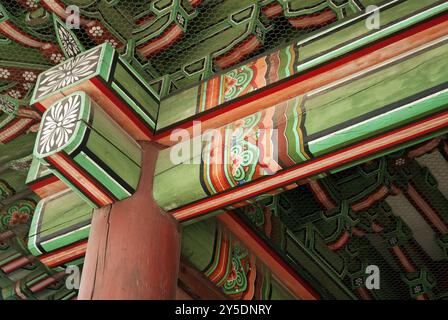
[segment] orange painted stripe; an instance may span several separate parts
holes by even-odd
[[[324,11],[323,12],[307,16],[300,17],[296,18],[292,18],[288,19],[288,20],[293,27],[300,29],[313,27],[318,26],[322,26],[330,23],[336,20],[337,20],[337,15],[330,9],[328,9]]]
[[[351,208],[356,212],[368,209],[370,207],[376,203],[377,202],[385,198],[389,193],[389,191],[387,187],[383,186],[378,189],[378,190],[361,201],[352,205]]]
[[[350,238],[350,236],[348,232],[346,230],[339,239],[332,243],[328,245],[328,248],[333,251],[335,251],[341,248],[347,243]]]
[[[61,153],[51,156],[46,159],[48,161],[59,171],[66,177],[76,186],[82,190],[87,195],[96,203],[100,206],[104,206],[116,202],[94,184],[89,177],[88,177],[72,165],[71,161],[65,156]]]
[[[62,248],[48,254],[39,257],[39,261],[44,264],[51,268],[61,265],[67,262],[75,260],[85,256],[87,248],[87,239],[78,243]]]
[[[412,263],[408,258],[401,248],[399,246],[395,246],[391,248],[391,249],[393,253],[397,258],[406,273],[411,273],[416,271],[416,270]]]
[[[309,185],[315,195],[320,203],[328,210],[334,209],[336,206],[326,192],[322,187],[320,182],[316,180],[310,180]]]
[[[137,50],[140,54],[147,58],[159,52],[172,44],[184,34],[183,29],[173,22],[173,25],[166,30],[162,35],[155,39],[151,40],[145,44],[138,46]]]

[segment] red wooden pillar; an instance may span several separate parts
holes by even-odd
[[[180,229],[176,220],[170,215],[162,211],[153,200],[152,193],[152,184],[154,168],[158,151],[157,145],[147,142],[142,142],[143,156],[142,173],[137,191],[133,196],[116,204],[96,210],[94,214],[83,271],[78,299],[175,299],[177,285],[180,255]]]

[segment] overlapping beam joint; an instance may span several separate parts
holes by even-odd
[[[41,200],[35,217],[43,216],[46,209],[51,216],[51,201],[63,203],[66,198],[73,204],[87,203],[91,208],[99,208],[133,196],[139,182],[142,158],[138,141],[147,140],[158,142],[166,147],[158,156],[154,182],[154,197],[161,208],[172,213],[181,222],[270,193],[280,191],[301,179],[312,178],[327,171],[348,166],[429,139],[446,131],[448,120],[447,68],[443,60],[448,50],[447,4],[429,7],[407,20],[388,21],[387,27],[372,33],[366,29],[353,44],[342,37],[323,53],[315,52],[314,43],[325,40],[325,32],[308,41],[286,47],[162,100],[128,63],[108,44],[88,50],[39,75],[31,103],[43,113],[34,151],[35,162],[30,172],[28,184],[38,194],[45,197],[58,191],[63,193]],[[200,120],[204,129],[218,129],[211,144],[203,143],[179,163],[172,163],[173,150],[179,149],[178,141],[169,138],[177,128],[193,134],[193,120]],[[83,223],[69,227],[80,237],[51,243],[51,234],[44,240],[30,238],[29,246],[35,255],[44,255],[73,243],[82,244],[86,237],[92,210],[86,207],[79,218]],[[79,257],[85,248],[74,248],[73,260]],[[378,73],[391,75],[378,84]],[[350,28],[365,22],[360,19],[345,28]],[[187,146],[199,136],[183,142]],[[42,221],[32,224],[37,229]],[[413,84],[406,83],[411,76]],[[400,90],[406,84],[407,90]],[[63,207],[69,213],[71,208]]]
[[[33,105],[44,113],[34,150],[34,155],[44,167],[50,168],[51,173],[63,181],[95,209],[129,197],[134,193],[140,176],[141,156],[140,147],[136,141],[152,139],[158,104],[158,98],[127,62],[123,60],[110,45],[102,45],[77,56],[60,65],[41,74],[33,98]],[[41,184],[38,189],[46,186]]]

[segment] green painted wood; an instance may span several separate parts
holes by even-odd
[[[316,279],[319,279],[320,284],[324,286],[330,293],[332,295],[338,299],[353,299],[353,293],[350,292],[347,287],[342,284],[338,278],[334,270],[328,267],[325,260],[316,251],[311,248],[305,249],[305,245],[297,241],[296,235],[288,235],[286,239],[285,248],[284,248],[295,262],[297,264],[311,272]]]
[[[304,104],[306,119],[305,124],[306,132],[311,135],[345,123],[386,106],[409,97],[411,93],[421,92],[445,83],[448,73],[448,68],[442,62],[448,53],[448,45],[446,44],[440,47],[407,60],[394,66],[379,71],[343,86],[306,100]],[[437,96],[428,100],[411,102],[406,106],[383,115],[367,123],[356,123],[353,127],[347,128],[346,132],[329,136],[324,139],[309,144],[310,151],[318,156],[327,150],[335,149],[358,140],[364,136],[379,133],[392,127],[438,111],[444,108],[447,102],[446,92],[439,92]]]
[[[27,189],[25,183],[27,175],[26,171],[20,171],[12,169],[9,169],[1,173],[1,180],[6,181],[11,188],[16,192],[14,193],[19,193]]]
[[[198,270],[205,270],[209,265],[213,255],[215,237],[216,221],[215,219],[210,219],[201,223],[196,223],[184,228],[182,234],[181,250],[183,256],[193,263]]]
[[[98,160],[99,160],[105,165],[101,165],[89,154],[82,153],[74,157],[75,162],[88,171],[93,176],[105,185],[109,186],[112,193],[120,199],[122,199],[130,196],[131,194],[125,191],[120,188],[120,183],[112,184],[110,181],[113,177],[109,177],[108,172],[110,171],[116,174],[126,183],[135,190],[139,181],[140,173],[140,162],[136,163],[131,160],[115,146],[111,144],[105,139],[94,131],[89,132],[89,139],[86,146]],[[104,172],[104,168],[108,168],[107,172]]]
[[[138,103],[142,104],[145,109],[155,118],[159,109],[157,107],[158,101],[154,99],[154,97],[147,93],[149,92],[155,93],[151,87],[146,85],[145,79],[141,77],[141,75],[133,69],[132,65],[120,56],[119,61],[116,67],[114,76],[116,81],[125,85],[130,94],[135,98]]]
[[[198,180],[200,173],[199,157],[194,160],[196,164],[183,164],[173,167],[154,177],[154,184],[153,195],[160,207],[164,208],[164,210],[170,210],[190,202],[207,197],[207,193],[203,189]]]
[[[31,134],[22,135],[11,141],[6,144],[0,144],[0,163],[5,164],[13,160],[17,159],[22,158],[30,154],[30,152],[33,148],[36,137],[36,133],[29,133]]]
[[[141,155],[141,150],[138,144],[125,132],[99,107],[84,92],[76,92],[56,103],[45,112],[34,150],[34,156],[45,165],[49,165],[53,158],[61,153],[74,161],[69,166],[85,172],[93,181],[97,188],[111,194],[115,199],[122,200],[132,195],[136,188],[140,177]],[[63,180],[81,196],[89,198],[76,183],[78,176],[60,170],[55,168],[49,169],[59,177],[64,176]]]
[[[157,124],[157,129],[161,129],[166,127],[172,124],[181,119],[185,119],[195,115],[196,111],[196,107],[198,98],[197,87],[194,87],[189,89],[184,90],[175,95],[173,95],[161,100],[160,105],[160,111]]]
[[[223,139],[226,129],[233,130],[243,123],[252,123],[243,128],[248,131],[247,138],[259,127],[262,118],[265,123],[272,120],[272,128],[279,129],[284,121],[285,131],[278,132],[278,140],[272,142],[278,146],[287,145],[290,149],[277,151],[280,162],[286,160],[299,164],[333,152],[419,120],[425,119],[447,109],[448,103],[448,84],[446,80],[448,76],[448,70],[444,61],[448,53],[448,45],[445,40],[440,41],[406,56],[402,56],[374,71],[367,71],[342,83],[329,86],[286,101],[289,105],[281,104],[254,114],[220,129]],[[210,157],[205,145],[201,148],[205,156],[200,164],[191,164],[191,160],[197,158],[196,153],[192,152],[183,163],[170,165],[165,163],[170,160],[168,150],[161,153],[156,171],[154,195],[159,204],[167,211],[205,198],[209,195],[228,190],[232,187],[238,188],[233,163],[229,156],[224,156],[222,164],[208,176],[207,168],[214,168],[208,161]],[[258,163],[242,165],[245,173],[243,183],[257,180],[256,176],[248,173],[257,172],[263,177],[262,168]],[[225,138],[222,147],[227,153],[237,144],[249,148],[244,140]],[[432,136],[443,133],[439,129],[437,133],[418,138],[405,145],[415,144]],[[184,191],[168,191],[171,185],[180,183]],[[394,150],[380,150],[373,158],[392,152]],[[258,158],[257,148],[254,143],[253,157]],[[169,150],[175,154],[179,146],[172,146]],[[367,159],[358,159],[357,163]],[[287,169],[288,165],[281,167]]]
[[[28,248],[33,255],[38,256],[44,253],[48,253],[88,238],[93,210],[87,203],[74,192],[70,190],[66,190],[47,198],[43,199],[38,203],[31,225],[28,237]]]

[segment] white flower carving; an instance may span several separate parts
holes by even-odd
[[[93,35],[95,37],[101,37],[103,35],[103,31],[101,27],[99,26],[93,26],[89,31],[89,33]]]
[[[115,49],[118,45],[118,44],[116,40],[114,39],[108,39],[103,42],[111,44]]]
[[[38,81],[36,95],[35,99],[37,99],[50,93],[72,84],[95,73],[98,65],[101,49],[100,47],[94,50],[79,55],[49,70],[44,72]]]
[[[17,90],[13,90],[15,89],[8,91],[8,94],[12,97],[16,99],[20,99],[22,97],[21,93]]]
[[[36,4],[35,0],[26,0],[26,5],[31,8],[33,9],[38,7],[37,2]]]
[[[258,38],[262,39],[263,37],[263,33],[262,31],[258,26],[255,31],[255,32],[258,37]]]
[[[177,14],[177,18],[180,24],[183,25],[185,21],[184,17],[180,14]]]
[[[81,95],[73,95],[63,100],[51,107],[45,115],[42,128],[40,134],[38,149],[40,154],[48,153],[61,147],[67,142],[73,134],[80,110],[81,102]]]
[[[8,79],[11,74],[10,74],[9,70],[1,68],[0,69],[0,79]]]
[[[58,64],[66,59],[64,57],[62,54],[58,53],[52,53],[50,57],[50,60],[55,63]]]
[[[73,57],[80,53],[81,51],[78,46],[75,40],[71,34],[61,26],[59,26],[58,30],[59,38],[60,36],[61,43],[66,53],[69,57]]]
[[[24,89],[26,90],[30,90],[34,85],[33,83],[24,83],[22,84]]]
[[[37,76],[33,72],[29,71],[25,71],[22,75],[26,81],[32,82],[36,80]]]

